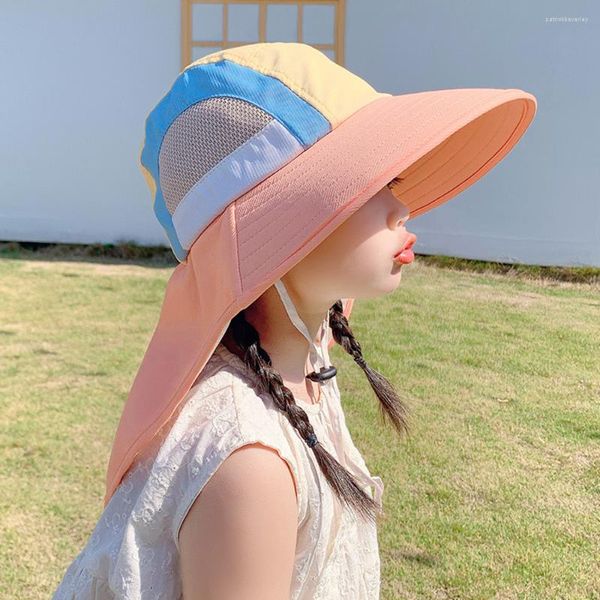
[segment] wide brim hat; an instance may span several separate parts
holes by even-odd
[[[175,419],[185,397],[221,339],[233,317],[259,297],[392,179],[402,177],[391,191],[409,209],[411,218],[425,213],[446,202],[482,177],[515,146],[533,119],[537,108],[536,97],[522,90],[485,88],[445,89],[395,95],[376,91],[370,84],[306,43],[274,42],[239,46],[210,54],[188,65],[146,119],[144,140],[140,158],[142,171],[153,195],[154,211],[179,262],[168,280],[159,319],[125,403],[114,440],[106,477],[105,506],[138,455]],[[344,313],[349,319],[354,299],[343,298]]]

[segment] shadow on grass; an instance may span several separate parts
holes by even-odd
[[[170,247],[162,246],[141,246],[131,242],[124,242],[116,244],[75,244],[57,243],[0,241],[0,258],[19,260],[37,260],[46,262],[53,261],[102,263],[107,264],[124,264],[162,268],[171,266],[175,267],[179,264]]]

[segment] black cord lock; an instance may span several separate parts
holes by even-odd
[[[322,382],[329,379],[333,377],[337,374],[337,369],[333,365],[328,367],[321,367],[319,373],[314,371],[305,376],[307,378],[313,381],[318,382]]]

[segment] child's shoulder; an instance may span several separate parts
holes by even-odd
[[[247,366],[242,359],[233,353],[220,343],[198,376],[182,402],[179,412],[169,434],[172,439],[178,439],[182,437],[201,437],[207,426],[213,438],[229,437],[240,439],[253,440],[257,438],[279,437],[282,426],[281,422],[282,416],[275,406],[271,395],[264,392],[258,375]]]
[[[210,358],[170,420],[163,426],[142,458],[148,467],[158,464],[189,465],[192,472],[200,468],[210,456],[212,463],[219,455],[222,459],[235,448],[251,442],[261,441],[269,445],[284,446],[285,440],[282,430],[281,417],[275,409],[269,394],[262,394],[245,368],[243,361],[238,358],[239,363],[231,359],[229,351],[220,347]]]
[[[241,408],[254,401],[264,402],[269,396],[261,393],[261,385],[257,374],[253,372],[239,357],[226,348],[223,344],[219,343],[204,367],[195,380],[186,397],[186,403],[201,403],[214,396],[213,405],[218,399],[228,402],[241,404]]]
[[[172,526],[176,540],[181,523],[194,499],[211,476],[233,451],[246,445],[259,442],[263,445],[274,448],[289,465],[296,482],[301,482],[302,475],[292,441],[286,433],[285,419],[275,408],[269,395],[260,392],[256,382],[245,368],[241,358],[238,363],[230,357],[229,351],[220,349],[213,354],[183,401],[179,412],[170,426],[156,442],[158,448],[149,460],[148,467],[151,471],[148,479],[147,494],[155,504],[158,498],[169,496],[174,505],[170,513],[173,517]]]

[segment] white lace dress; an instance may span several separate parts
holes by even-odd
[[[376,525],[366,523],[339,502],[321,472],[313,453],[267,394],[259,394],[256,387],[257,377],[238,356],[220,343],[186,398],[168,430],[161,433],[127,473],[100,517],[86,545],[69,566],[52,600],[179,600],[182,596],[179,563],[178,532],[187,512],[210,477],[231,452],[247,443],[260,442],[275,449],[288,463],[296,480],[299,507],[297,544],[290,599],[295,600],[378,600],[380,592],[380,563]],[[298,401],[307,413],[319,440],[336,459],[354,474],[365,490],[380,503],[384,487],[380,478],[371,476],[347,429],[336,380],[334,376],[321,386],[321,401],[316,404]]]

